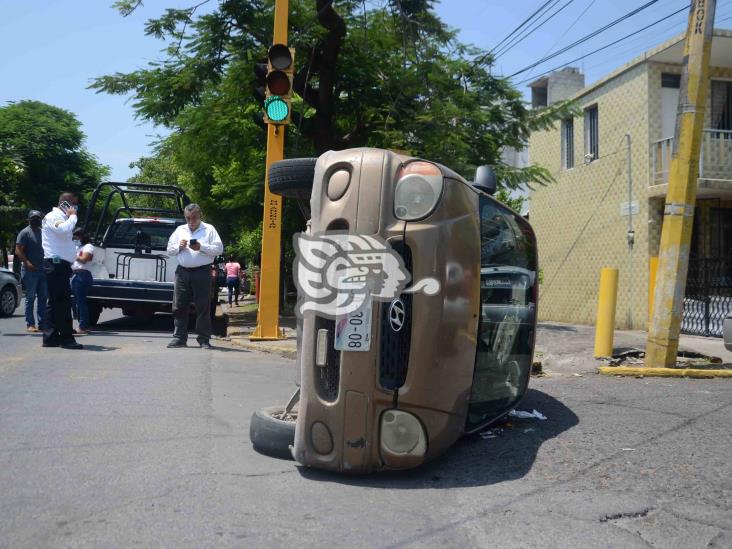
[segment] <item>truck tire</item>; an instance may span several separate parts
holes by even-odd
[[[100,304],[90,300],[88,303],[88,310],[89,322],[91,326],[97,325],[101,314],[104,307]]]
[[[311,195],[317,158],[297,158],[293,159],[287,159],[275,162],[269,167],[268,178],[270,191],[275,194],[288,198],[305,200],[309,200]]]
[[[285,459],[292,459],[290,447],[294,445],[295,429],[296,421],[279,419],[284,414],[285,406],[273,406],[258,410],[253,414],[250,423],[250,439],[255,450],[264,454]]]

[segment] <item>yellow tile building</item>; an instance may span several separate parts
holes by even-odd
[[[600,270],[603,266],[619,268],[619,283],[616,328],[646,330],[649,311],[649,267],[657,255],[678,98],[684,35],[680,35],[643,54],[590,86],[583,87],[583,77],[574,69],[565,69],[530,84],[535,107],[566,98],[574,99],[581,114],[549,130],[532,134],[529,145],[529,161],[549,168],[556,181],[530,193],[530,220],[536,231],[543,274],[539,310],[541,319],[590,324],[595,321]],[[685,305],[683,332],[721,336],[721,318],[732,309],[732,31],[714,30],[711,79],[703,141],[693,243]]]

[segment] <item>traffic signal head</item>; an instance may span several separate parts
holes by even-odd
[[[283,44],[274,44],[268,51],[268,57],[264,106],[265,116],[265,123],[286,124],[290,122],[291,111],[292,91],[294,72],[294,51]]]

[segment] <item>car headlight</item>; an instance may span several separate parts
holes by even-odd
[[[443,185],[443,175],[437,166],[427,162],[417,161],[409,163],[402,167],[397,175],[394,204],[394,212],[396,217],[403,220],[411,221],[423,218],[430,214],[436,206],[441,196]]]
[[[384,412],[381,419],[381,431],[380,442],[382,453],[387,453],[393,456],[424,456],[427,448],[425,432],[419,420],[412,414],[399,410],[391,409]]]

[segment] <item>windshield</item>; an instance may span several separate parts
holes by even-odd
[[[529,226],[515,214],[501,207],[492,200],[482,196],[480,200],[481,260],[480,298],[481,304],[475,367],[467,423],[468,431],[496,418],[516,404],[526,389],[532,357],[536,308],[537,263],[535,238]]]
[[[166,250],[169,238],[175,229],[177,225],[173,223],[118,222],[112,225],[105,236],[103,244],[106,247],[129,249],[140,248],[144,249],[149,247],[152,250]]]

